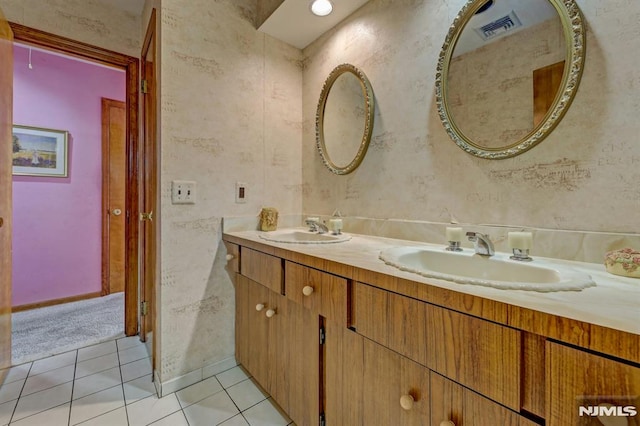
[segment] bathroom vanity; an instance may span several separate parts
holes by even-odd
[[[627,416],[640,408],[640,313],[637,306],[640,290],[637,281],[609,276],[595,265],[584,264],[598,285],[581,291],[543,293],[463,285],[421,276],[393,268],[378,259],[378,253],[386,248],[420,243],[385,238],[354,235],[349,242],[322,245],[269,242],[259,237],[256,231],[226,232],[223,237],[228,253],[228,269],[236,285],[236,358],[298,425],[430,425],[435,426],[540,425],[555,426],[604,424],[597,417],[604,407],[619,418]],[[637,425],[639,415],[621,419]]]

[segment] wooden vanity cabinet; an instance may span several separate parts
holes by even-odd
[[[236,276],[236,358],[272,396],[298,426],[316,426],[323,420],[327,426],[413,425],[436,426],[565,426],[640,425],[640,416],[600,420],[595,416],[580,416],[580,405],[608,404],[635,409],[640,405],[640,368],[638,364],[558,342],[562,335],[545,334],[545,328],[519,330],[509,326],[513,322],[498,323],[396,293],[370,283],[356,282],[238,244],[239,250],[230,245],[234,257],[229,269],[240,268]],[[321,344],[321,328],[325,337]]]
[[[580,426],[623,425],[627,426],[640,425],[640,367],[626,362],[550,341],[546,341],[547,366],[546,371],[547,391],[546,412],[547,426],[579,425]],[[617,407],[612,416],[605,413],[580,413],[580,407],[596,407],[601,404]]]

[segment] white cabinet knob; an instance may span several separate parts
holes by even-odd
[[[441,422],[439,426],[455,426],[454,422],[450,420],[445,420]]]
[[[403,409],[408,411],[412,409],[414,403],[414,399],[412,395],[402,395],[400,399],[400,404]]]
[[[122,214],[122,210],[117,208],[115,209],[113,209],[112,212],[113,215],[118,216]]]
[[[268,318],[272,318],[276,313],[277,312],[273,309],[268,309],[266,312],[267,319]]]
[[[310,286],[304,286],[302,290],[302,291],[305,296],[309,296],[314,292],[314,288]]]
[[[255,308],[257,312],[258,311],[262,311],[264,309],[265,305],[261,303],[260,303],[258,304],[257,304]]]
[[[235,258],[236,257],[232,254],[227,254],[226,256],[226,260],[229,261]]]

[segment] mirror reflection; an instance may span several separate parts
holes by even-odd
[[[570,104],[582,70],[584,37],[581,16],[574,0],[470,0],[456,18],[444,44],[438,69],[443,71],[437,82],[438,106],[443,124],[456,143],[468,152],[486,158],[506,158],[523,152],[541,141],[552,129]]]
[[[352,65],[348,64],[342,64],[333,70],[325,82],[319,101],[316,122],[316,144],[325,165],[333,172],[337,174],[348,174],[357,168],[366,153],[372,132],[374,107],[373,92],[370,84],[364,73]]]

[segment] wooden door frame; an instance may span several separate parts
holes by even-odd
[[[138,88],[139,84],[139,59],[133,57],[18,24],[10,22],[10,26],[14,34],[14,41],[25,43],[126,70],[126,119],[127,129],[126,136],[127,170],[126,220],[125,231],[126,248],[125,267],[126,271],[125,280],[125,308],[124,331],[127,336],[137,335],[138,331],[138,257],[139,253],[138,244],[139,229],[138,216],[138,197],[139,193],[138,184],[138,169],[137,162],[139,146],[138,104],[139,100]]]

